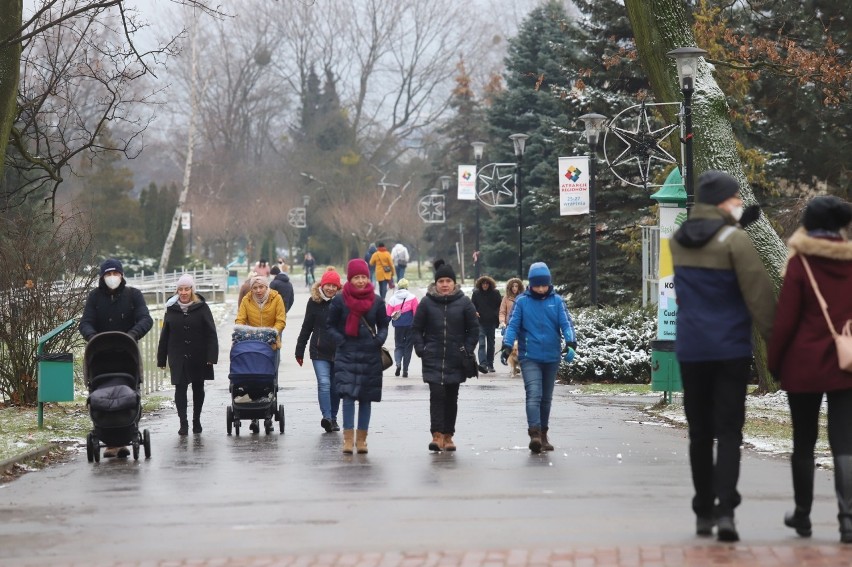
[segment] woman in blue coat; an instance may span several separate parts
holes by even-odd
[[[529,287],[517,300],[503,340],[501,361],[505,366],[514,343],[518,340],[518,357],[524,382],[526,397],[526,412],[530,439],[529,448],[533,453],[554,450],[548,439],[549,419],[556,376],[561,358],[568,362],[573,359],[576,340],[573,324],[561,297],[554,292],[549,268],[542,262],[536,262],[529,268]]]
[[[342,403],[344,444],[343,453],[353,454],[353,437],[358,454],[368,453],[366,440],[371,413],[371,403],[381,401],[382,379],[382,362],[380,349],[387,337],[389,321],[383,299],[376,295],[370,280],[370,272],[367,263],[361,259],[352,259],[347,266],[347,280],[341,292],[333,298],[329,307],[325,328],[336,347],[334,362],[334,382]],[[355,400],[359,405],[357,431],[353,431],[355,424]]]

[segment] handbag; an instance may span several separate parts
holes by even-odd
[[[464,347],[461,348],[462,358],[462,367],[464,378],[478,378],[478,366],[475,357],[473,353],[468,353]]]
[[[828,313],[828,306],[818,287],[808,262],[804,255],[800,255],[811,284],[819,303],[829,329],[835,342],[838,359],[839,368],[844,371],[852,373],[852,320],[847,320],[843,326],[840,333],[836,331]]]
[[[380,354],[381,358],[382,370],[385,370],[392,366],[394,363],[393,359],[387,348],[382,345],[380,348]],[[373,337],[374,339],[376,336],[376,334],[363,316],[362,315],[361,320],[365,325]]]

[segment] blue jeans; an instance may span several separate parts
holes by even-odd
[[[355,422],[355,399],[351,398],[342,398],[343,429],[353,429]],[[359,401],[358,422],[357,430],[368,430],[371,413],[371,402],[367,401]]]
[[[394,359],[397,366],[402,366],[403,371],[407,372],[411,358],[413,349],[413,343],[411,339],[412,326],[404,326],[402,327],[394,327],[394,341],[395,345],[394,354]]]
[[[479,364],[487,366],[489,368],[493,368],[494,364],[495,350],[495,335],[496,327],[484,325],[480,324],[479,331],[478,356]]]
[[[379,295],[383,300],[387,292],[389,280],[383,280],[379,282],[379,290],[380,288]]]
[[[333,362],[325,360],[312,360],[312,364],[317,378],[318,396],[318,402],[323,418],[336,420],[340,403],[340,399],[335,388],[332,387],[333,375]]]
[[[397,281],[398,281],[404,278],[407,265],[403,265],[397,264],[396,267]]]
[[[549,420],[555,383],[559,362],[547,363],[537,362],[525,359],[520,361],[526,396],[526,411],[528,427],[538,427],[545,428],[549,426]]]

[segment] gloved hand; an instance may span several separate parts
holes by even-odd
[[[506,329],[506,325],[505,324],[503,324],[499,326],[501,334],[505,334]]]
[[[297,355],[296,360],[296,361],[300,367],[303,366],[304,359],[302,358],[304,357],[298,357]]]
[[[512,350],[512,347],[504,344],[501,350],[500,361],[504,366],[508,366],[508,358],[511,354]]]
[[[139,338],[137,332],[133,330],[131,330],[126,333],[134,340],[138,342]]]
[[[566,350],[563,355],[563,359],[566,363],[570,363],[574,358],[575,356],[575,351],[573,348],[569,347]]]

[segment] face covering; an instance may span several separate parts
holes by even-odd
[[[732,217],[737,221],[738,221],[742,218],[743,212],[744,210],[742,206],[735,206],[737,207],[732,207],[729,212]]]
[[[122,276],[107,276],[104,278],[104,282],[107,287],[114,290],[114,289],[118,288],[122,280]]]

